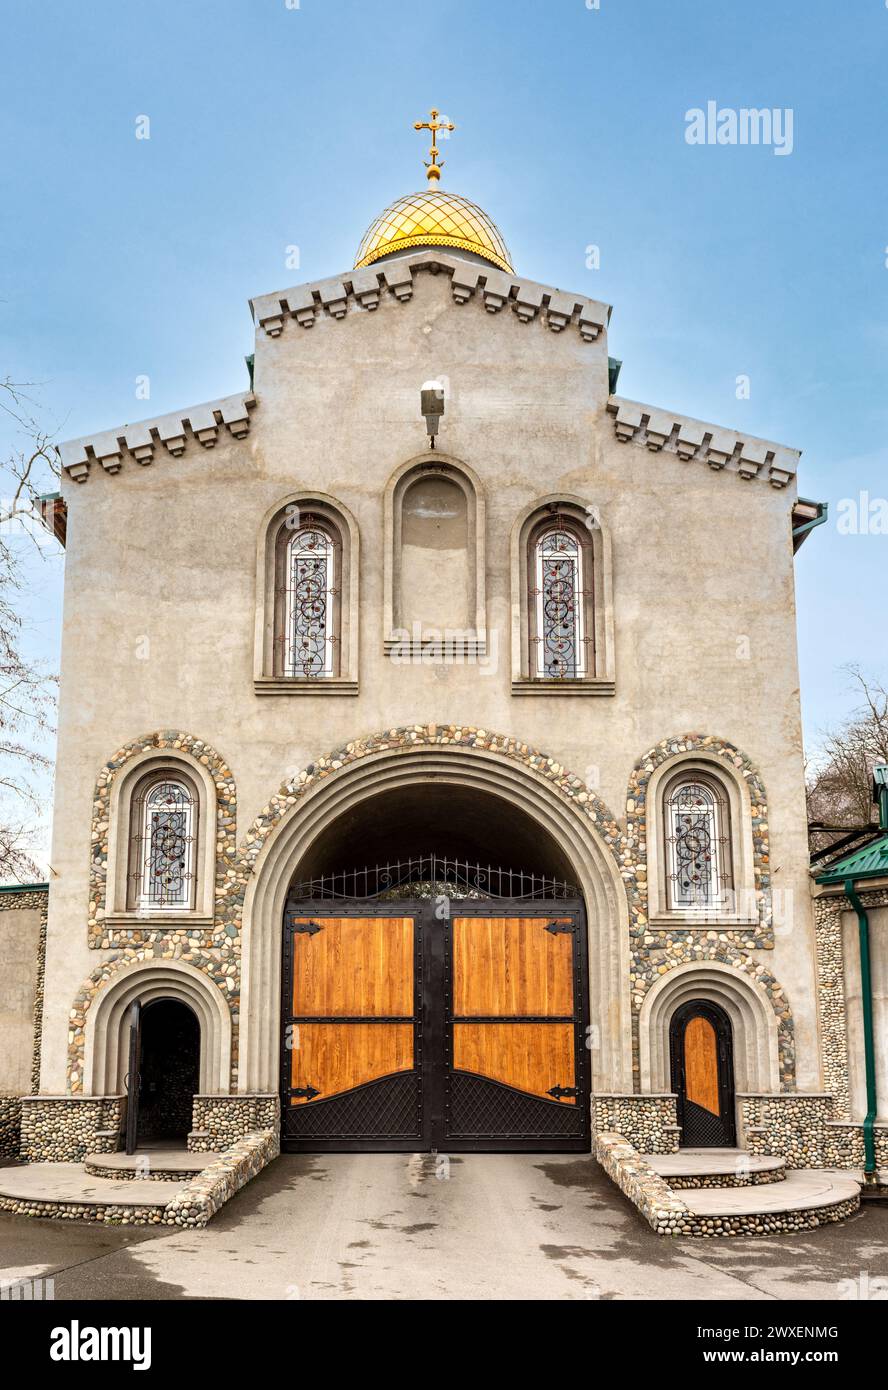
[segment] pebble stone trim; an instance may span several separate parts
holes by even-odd
[[[227,1097],[199,1095],[194,1096],[192,1131],[188,1137],[187,1147],[190,1152],[220,1152],[228,1149],[249,1133],[261,1130],[280,1131],[280,1097],[275,1094],[240,1095]]]
[[[174,1181],[180,1183],[190,1182],[195,1176],[194,1170],[178,1170],[173,1167],[164,1167],[157,1170],[150,1168],[143,1170],[129,1169],[106,1166],[98,1162],[92,1161],[84,1164],[85,1170],[89,1175],[108,1180],[119,1181],[137,1180],[142,1181]]]
[[[216,1211],[280,1153],[280,1142],[278,1133],[272,1129],[248,1134],[239,1139],[233,1146],[188,1183],[164,1210],[163,1224],[193,1227],[205,1227]]]
[[[137,961],[151,962],[169,959],[180,960],[202,971],[223,993],[232,1011],[233,1020],[237,1021],[239,1000],[239,952],[234,943],[226,938],[227,946],[220,943],[217,949],[206,951],[169,944],[162,940],[135,950],[115,953],[106,957],[93,971],[76,995],[69,1015],[68,1088],[72,1095],[82,1094],[86,1015],[96,996],[121,969]],[[232,1041],[232,1073],[235,1074],[236,1044],[233,1028]]]
[[[814,900],[814,913],[823,1075],[824,1088],[835,1096],[834,1115],[835,1120],[850,1118],[850,1102],[847,1028],[845,998],[845,972],[842,941],[841,913],[853,911],[852,905],[844,895],[824,894]],[[888,889],[860,891],[860,899],[867,909],[888,905]]]
[[[232,1149],[186,1183],[166,1205],[141,1207],[137,1205],[80,1203],[72,1201],[36,1201],[24,1198],[0,1197],[0,1209],[27,1216],[96,1222],[118,1225],[158,1225],[196,1228],[205,1227],[214,1214],[242,1187],[280,1153],[279,1137],[273,1132],[265,1131],[244,1136]]]
[[[240,932],[244,895],[262,848],[279,822],[318,783],[359,760],[382,752],[415,747],[474,748],[511,758],[545,778],[590,821],[614,857],[629,897],[631,920],[634,1062],[638,1086],[638,1013],[648,988],[668,970],[687,961],[719,960],[744,970],[766,994],[778,1015],[783,1085],[793,1085],[794,1053],[791,1015],[780,985],[766,968],[745,952],[772,944],[763,929],[693,932],[674,930],[665,941],[648,930],[646,873],[645,798],[649,777],[662,760],[680,753],[708,752],[724,759],[749,784],[755,819],[756,885],[763,897],[770,890],[766,808],[762,786],[748,759],[730,744],[711,736],[692,734],[662,741],[637,764],[630,779],[625,832],[601,799],[559,762],[516,739],[471,726],[428,723],[399,727],[352,741],[312,763],[281,786],[253,822],[238,850],[235,841],[235,787],[230,771],[210,746],[189,734],[163,730],[124,746],[106,766],[98,780],[93,825],[93,863],[89,923],[91,944],[104,947],[113,943],[101,925],[107,873],[107,840],[111,783],[128,759],[145,750],[186,749],[210,770],[216,784],[218,803],[216,919],[213,935],[200,943],[206,953],[196,952],[194,942],[154,928],[126,935],[127,950],[107,959],[82,987],[73,1007],[69,1050],[69,1089],[75,1094],[82,1089],[85,1013],[96,994],[119,968],[137,959],[176,958],[191,962],[207,972],[224,991],[233,1013],[232,1078],[236,1077],[240,968]]]
[[[113,1152],[118,1149],[125,1116],[125,1097],[35,1097],[22,1097],[21,1136],[21,1157],[30,1162],[80,1162],[87,1152]]]
[[[745,1168],[739,1163],[736,1170],[728,1173],[696,1174],[689,1175],[679,1174],[669,1174],[668,1183],[672,1191],[681,1190],[757,1186],[785,1180],[786,1172],[785,1165],[778,1169],[758,1171]]]
[[[750,759],[730,743],[714,736],[691,733],[659,742],[635,765],[629,780],[626,805],[626,827],[621,856],[621,871],[630,903],[631,988],[633,1011],[633,1067],[637,1086],[639,1067],[638,1018],[647,991],[668,971],[678,965],[695,962],[718,961],[744,971],[766,995],[777,1016],[781,1086],[788,1091],[795,1084],[795,1050],[792,1014],[781,985],[767,967],[747,953],[752,950],[773,950],[774,940],[771,912],[770,852],[767,803],[763,784]],[[733,774],[747,785],[752,815],[754,885],[760,920],[756,927],[714,927],[707,932],[685,928],[651,929],[649,925],[647,870],[648,788],[652,774],[667,760],[684,754],[690,760],[703,753],[722,759]]]
[[[834,1097],[830,1094],[738,1095],[742,1130],[749,1153],[784,1157],[786,1168],[829,1168],[856,1170],[864,1165],[862,1124],[838,1121],[834,1117]],[[888,1166],[888,1126],[875,1126],[876,1160],[879,1167]]]
[[[216,921],[211,931],[192,931],[182,928],[171,930],[158,926],[145,927],[107,928],[104,921],[108,910],[107,895],[108,839],[112,787],[116,776],[133,757],[145,752],[168,752],[172,766],[178,752],[188,753],[209,772],[214,784],[216,797],[216,872],[215,899],[223,898],[227,879],[236,859],[236,788],[232,773],[222,758],[209,744],[187,733],[164,729],[130,742],[118,750],[100,772],[95,789],[91,828],[90,896],[88,920],[88,943],[92,948],[129,947],[162,941],[178,945],[217,946],[219,934],[234,940],[239,934],[239,924]]]
[[[9,1158],[18,1158],[20,1150],[20,1135],[22,1103],[19,1096],[2,1096],[0,1100],[0,1159]]]
[[[613,1132],[621,1135],[641,1152],[655,1154],[670,1154],[678,1151],[680,1134],[676,1111],[677,1100],[674,1094],[641,1096],[613,1094],[593,1096],[593,1129],[598,1132]]]
[[[600,1164],[620,1189],[638,1208],[655,1232],[662,1235],[707,1238],[726,1236],[768,1235],[778,1232],[806,1230],[842,1220],[856,1212],[860,1205],[859,1195],[838,1204],[795,1211],[758,1213],[718,1216],[704,1216],[692,1213],[673,1188],[651,1168],[623,1136],[613,1133],[600,1133],[595,1139],[595,1154]]]

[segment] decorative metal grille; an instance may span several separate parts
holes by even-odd
[[[137,829],[135,849],[136,900],[140,909],[150,911],[188,908],[191,904],[194,877],[195,813],[194,799],[183,783],[167,780],[151,785],[134,809],[134,818]]]
[[[671,906],[678,908],[705,908],[719,905],[730,887],[727,865],[726,809],[724,801],[708,783],[695,780],[681,783],[668,795],[666,811]]]
[[[580,540],[559,522],[537,539],[535,546],[536,587],[530,592],[536,607],[536,631],[532,639],[535,649],[534,669],[537,676],[549,678],[583,678],[588,671],[587,647],[591,639],[585,631],[585,605],[587,596],[584,588],[583,549]]]
[[[308,516],[287,543],[284,571],[283,606],[284,613],[283,668],[285,675],[299,677],[326,677],[334,674],[334,608],[336,593],[334,568],[335,549],[332,538]]]
[[[338,872],[300,882],[292,888],[291,899],[311,901],[327,899],[347,899],[392,901],[443,896],[459,900],[502,899],[525,901],[540,899],[571,899],[579,897],[579,890],[568,882],[527,872],[431,855],[377,866]]]

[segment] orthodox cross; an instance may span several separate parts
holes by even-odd
[[[431,183],[440,179],[440,171],[443,166],[443,160],[439,166],[437,159],[440,152],[436,143],[438,131],[452,132],[456,128],[454,124],[447,121],[438,121],[439,111],[433,108],[430,112],[431,122],[414,122],[414,129],[418,131],[428,129],[432,134],[432,145],[429,151],[431,162],[424,161],[427,172],[427,178]]]

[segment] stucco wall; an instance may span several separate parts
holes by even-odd
[[[617,439],[607,400],[607,345],[502,312],[492,316],[478,302],[454,305],[447,276],[422,274],[408,304],[386,296],[375,313],[351,312],[341,321],[320,317],[309,332],[290,321],[278,339],[257,334],[254,410],[248,438],[236,442],[223,431],[212,451],[192,444],[179,460],[162,455],[148,468],[127,464],[113,477],[94,466],[85,484],[63,483],[69,510],[61,700],[47,978],[47,1009],[41,1088],[64,1090],[67,1013],[74,995],[103,953],[86,948],[90,811],[97,771],[119,745],[157,728],[184,729],[210,742],[231,767],[238,789],[238,839],[288,775],[356,736],[415,722],[471,725],[511,735],[551,755],[594,787],[617,818],[624,819],[627,783],[635,760],[664,738],[691,730],[717,735],[741,748],[757,766],[769,797],[772,882],[792,903],[771,952],[757,953],[786,990],[795,1016],[799,1087],[814,1089],[819,1083],[789,514],[796,487],[778,488]],[[383,654],[383,491],[395,468],[426,450],[419,387],[432,376],[445,376],[450,390],[438,447],[480,475],[487,501],[487,614],[492,653],[482,665],[395,665]],[[255,696],[252,683],[256,542],[260,520],[280,498],[302,488],[339,498],[356,518],[361,537],[360,694],[356,697]],[[582,497],[598,509],[613,541],[616,694],[611,698],[511,695],[509,539],[516,516],[536,498],[559,491]]]
[[[42,910],[37,906],[0,910],[0,1095],[22,1095],[30,1092],[35,1031],[35,1006],[37,1001]]]

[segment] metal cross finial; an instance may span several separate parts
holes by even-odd
[[[427,177],[430,182],[434,182],[440,179],[440,171],[443,166],[443,160],[439,166],[437,159],[440,152],[437,146],[437,134],[440,129],[451,133],[456,128],[454,124],[446,120],[438,122],[439,111],[433,108],[430,112],[431,122],[414,122],[414,129],[418,131],[428,129],[432,134],[432,145],[429,151],[431,162],[424,161],[427,171]]]

